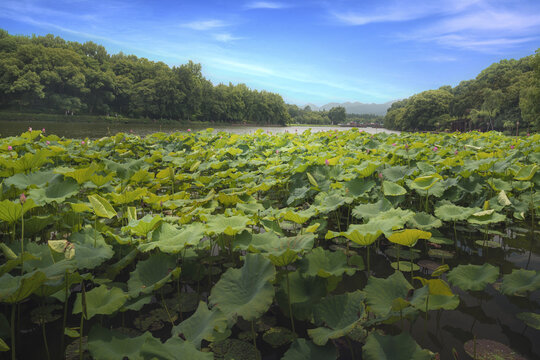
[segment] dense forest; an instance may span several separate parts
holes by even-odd
[[[291,120],[285,103],[279,94],[249,89],[245,84],[214,85],[201,74],[201,65],[192,62],[179,66],[170,67],[162,62],[155,62],[132,55],[108,54],[104,47],[91,42],[80,43],[68,41],[52,35],[27,37],[10,35],[7,31],[0,29],[0,111],[63,114],[119,115],[128,117],[233,123],[285,124]]]
[[[384,126],[391,129],[428,131],[433,130],[497,130],[515,134],[520,131],[540,131],[540,48],[535,55],[516,60],[503,60],[490,66],[484,70],[473,80],[463,81],[455,87],[444,86],[436,90],[428,90],[392,104],[384,119]]]

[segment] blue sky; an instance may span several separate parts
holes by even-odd
[[[121,51],[176,66],[191,60],[202,64],[204,75],[215,83],[245,83],[251,88],[279,92],[287,102],[300,104],[354,101],[381,103],[445,85],[455,86],[462,80],[474,78],[481,70],[500,59],[517,58],[533,54],[540,45],[540,0],[394,0],[352,1],[346,0],[282,1],[174,0],[162,1],[123,0],[61,0],[47,1],[25,0],[1,0],[0,5],[0,26],[13,34],[31,35],[52,33],[72,41],[92,41],[104,45],[111,54]]]

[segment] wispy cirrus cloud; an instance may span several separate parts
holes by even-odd
[[[181,26],[187,28],[195,30],[203,31],[208,30],[212,30],[217,28],[221,28],[229,26],[229,24],[221,20],[213,19],[209,20],[204,20],[194,21],[187,23],[181,24]]]
[[[486,52],[496,52],[502,48],[506,48],[540,39],[540,16],[534,14],[540,13],[540,4],[522,6],[519,2],[508,4],[495,0],[462,0],[458,1],[446,0],[438,2],[421,0],[417,6],[410,6],[401,2],[392,2],[374,9],[366,9],[332,10],[331,15],[343,25],[360,26],[375,23],[403,23],[402,29],[396,34],[396,38],[406,41],[433,42],[445,47]],[[415,25],[408,27],[408,21],[423,20],[422,28]]]
[[[285,3],[278,2],[264,1],[253,1],[255,2],[250,2],[245,5],[246,10],[247,9],[282,9],[290,7],[290,5]]]
[[[236,37],[229,33],[218,33],[213,35],[214,39],[220,42],[228,43],[236,40],[240,40],[244,38],[240,37]]]

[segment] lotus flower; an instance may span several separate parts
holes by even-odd
[[[378,175],[379,179],[383,179],[383,174],[382,173],[378,173]]]
[[[9,152],[10,151],[14,150],[13,149],[13,148],[10,144],[8,147]]]
[[[327,158],[325,161],[326,166],[327,165],[329,165],[329,161]]]
[[[456,156],[458,154],[458,150],[455,150],[454,153]]]
[[[396,146],[398,144],[394,143],[393,142],[392,146]]]
[[[516,146],[512,145],[511,144],[510,149],[514,149],[515,147]]]
[[[187,132],[191,132],[191,128],[190,130],[188,127]]]
[[[277,148],[276,150],[276,154],[279,154],[279,150]]]
[[[408,152],[409,146],[408,144],[405,144],[404,148],[405,146],[405,150],[407,150]]]
[[[32,131],[32,127],[29,127],[28,130],[30,133]]]
[[[433,151],[437,151],[438,149],[439,148],[435,146],[433,149]]]
[[[27,198],[26,197],[24,193],[21,194],[19,199],[21,204],[24,204],[25,203]]]
[[[43,129],[42,127],[42,132],[45,133],[46,132],[44,127]]]
[[[81,145],[85,145],[85,141],[83,141],[85,140],[81,141]]]
[[[50,141],[46,141],[46,144],[49,145],[50,145]]]

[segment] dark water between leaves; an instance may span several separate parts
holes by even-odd
[[[62,122],[40,121],[0,121],[0,137],[15,136],[19,135],[30,127],[35,130],[46,129],[47,133],[65,137],[82,139],[87,138],[94,139],[112,135],[120,132],[127,133],[132,133],[141,136],[145,136],[157,132],[173,133],[179,131],[186,131],[189,129],[193,131],[199,131],[208,128],[212,128],[216,131],[222,131],[239,134],[252,133],[259,129],[272,133],[296,132],[301,133],[309,128],[313,132],[335,130],[348,130],[352,127],[326,126],[289,126],[285,127],[271,126],[238,126],[211,124],[205,125],[192,125],[148,123],[134,124],[114,123]],[[370,133],[386,132],[399,133],[398,131],[394,131],[377,128],[357,128],[360,130]]]

